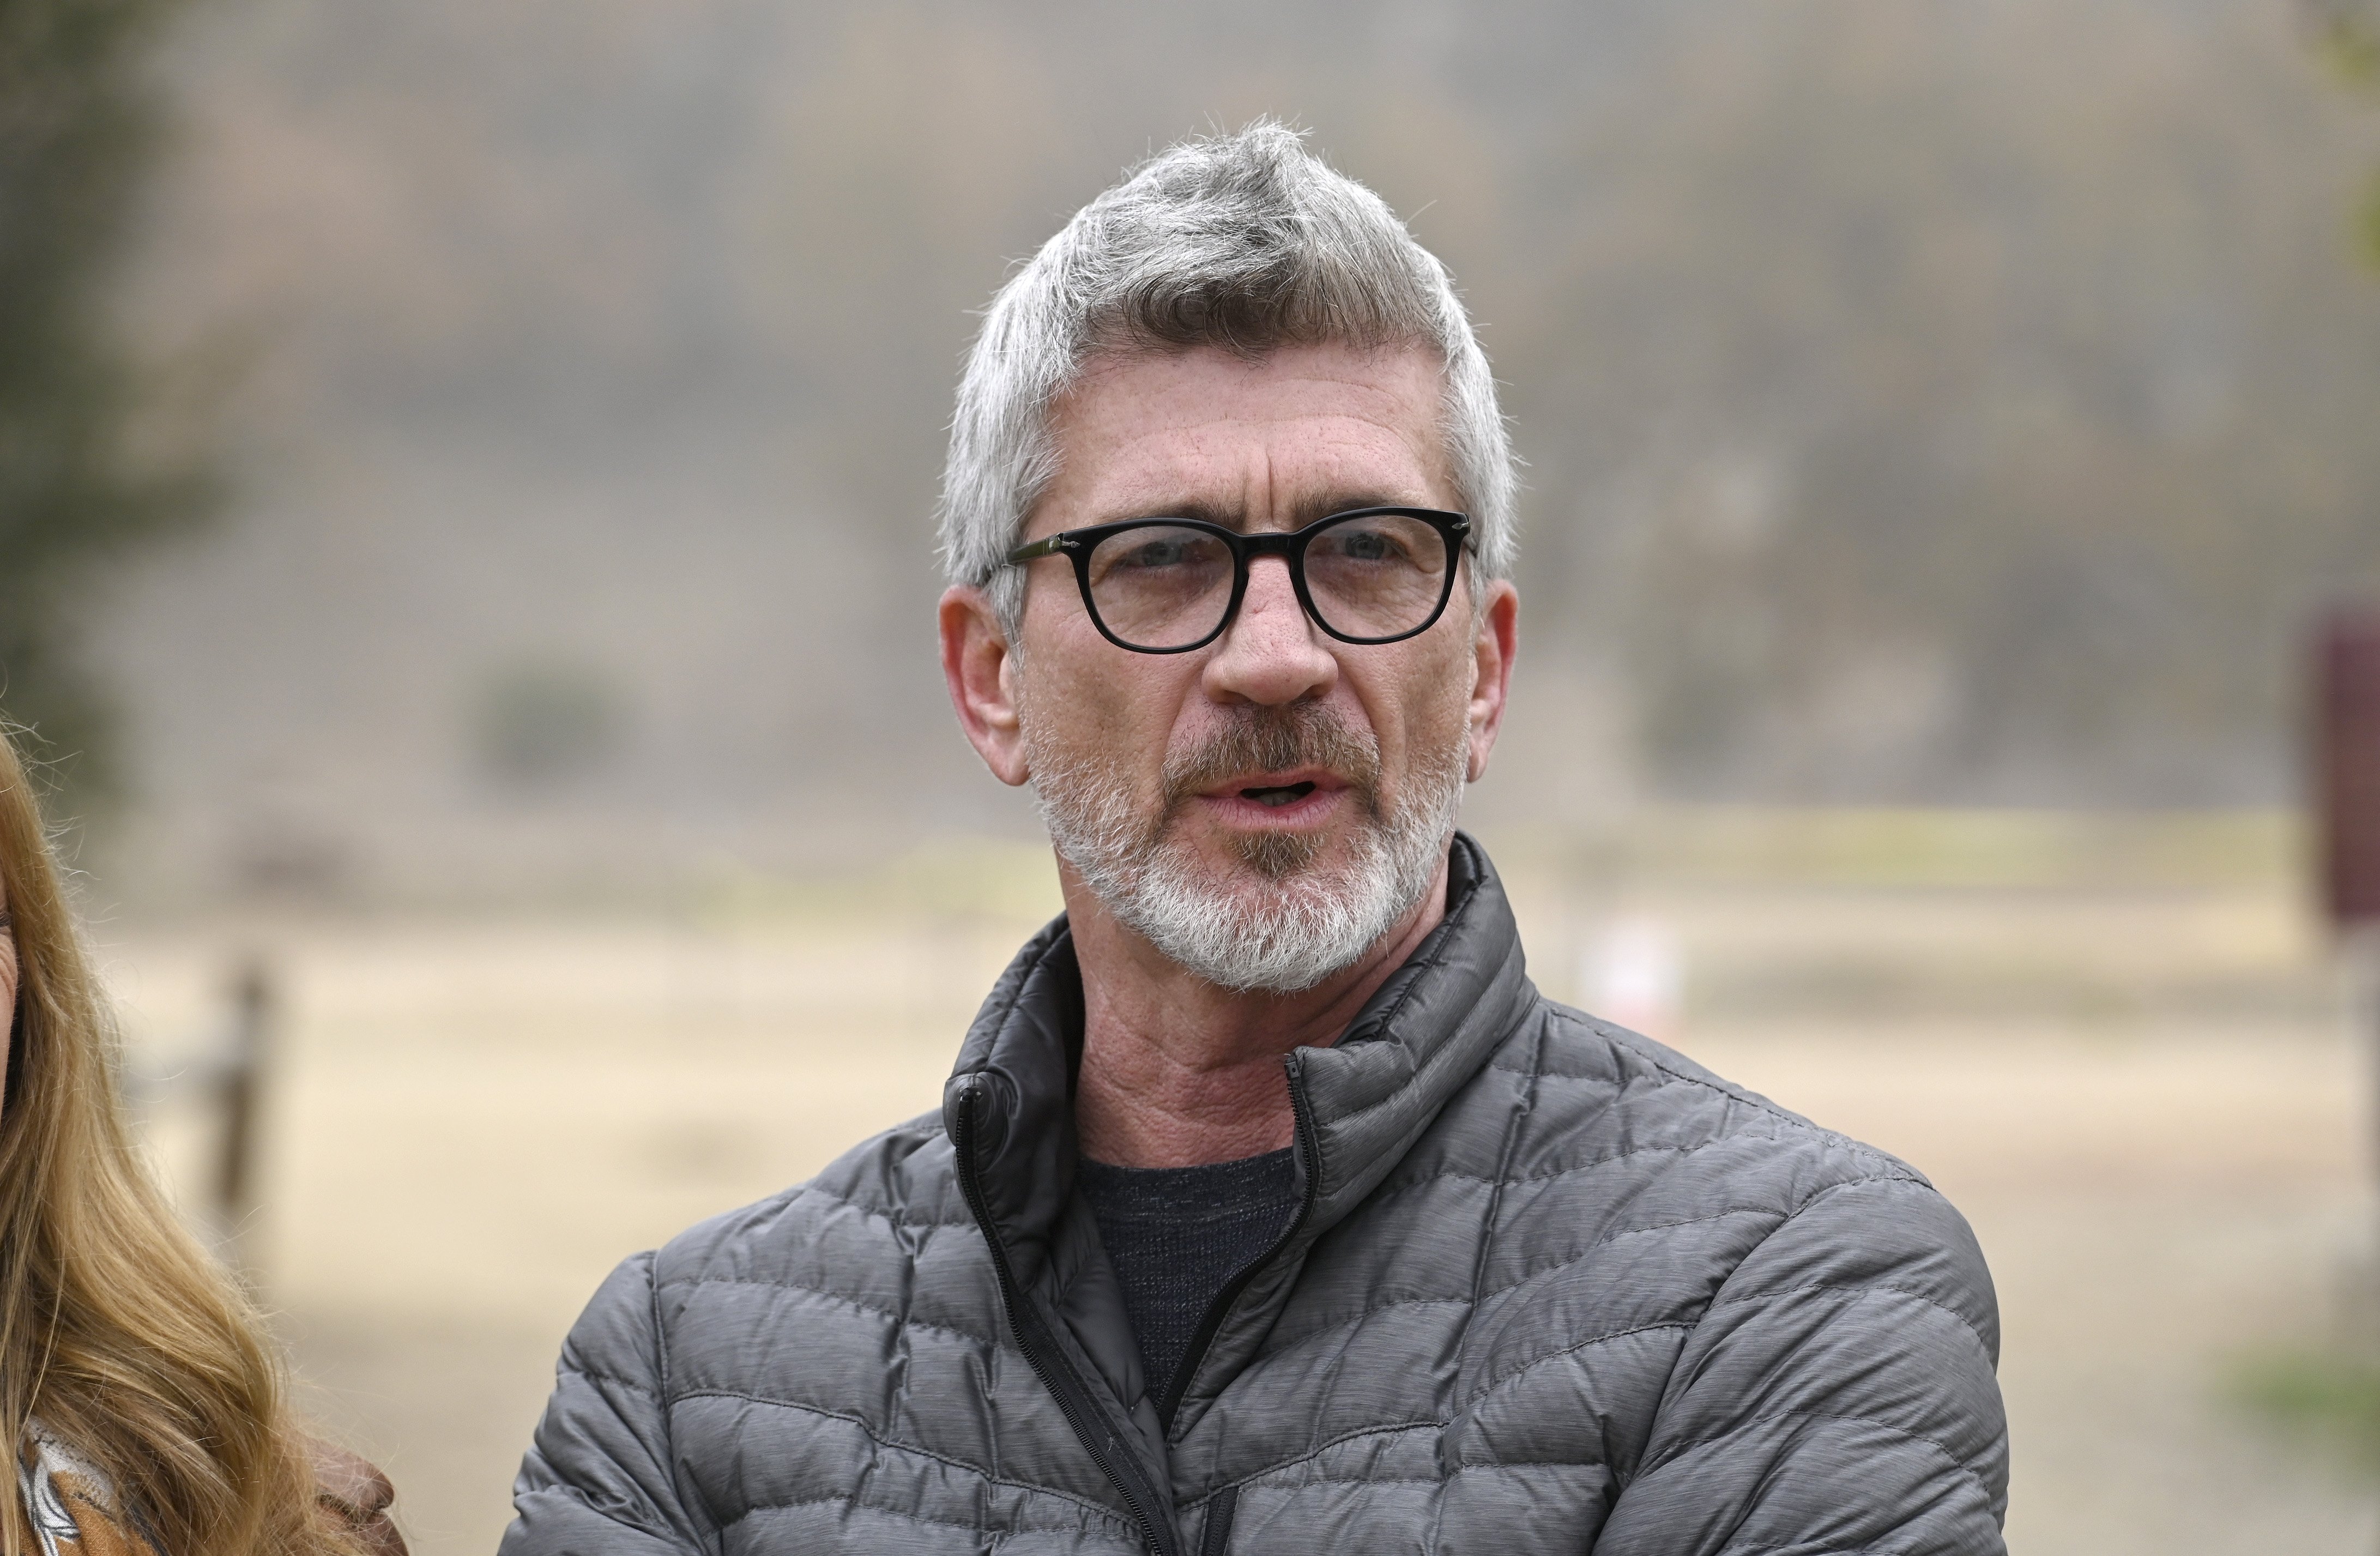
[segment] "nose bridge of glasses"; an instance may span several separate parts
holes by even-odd
[[[1267,556],[1279,557],[1287,563],[1298,551],[1299,531],[1269,531],[1240,532],[1237,537],[1242,553],[1249,563]]]
[[[1270,589],[1279,589],[1282,598],[1296,605],[1303,590],[1295,575],[1302,553],[1293,532],[1269,531],[1240,535],[1245,582],[1242,590],[1244,610],[1250,597],[1263,595]],[[1269,578],[1256,565],[1270,557],[1281,563],[1277,577]]]
[[[1296,577],[1303,560],[1303,547],[1297,531],[1242,532],[1237,536],[1245,580],[1242,592],[1245,610],[1247,596],[1263,594],[1269,583],[1276,584],[1285,597],[1304,610],[1302,581]],[[1257,564],[1269,557],[1281,562],[1278,580],[1269,580],[1257,570]]]

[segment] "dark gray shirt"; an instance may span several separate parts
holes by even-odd
[[[1092,1210],[1107,1254],[1118,1278],[1151,1393],[1162,1399],[1209,1305],[1238,1273],[1273,1246],[1296,1210],[1299,1190],[1293,1149],[1286,1149],[1238,1161],[1177,1168],[1129,1168],[1082,1159],[1075,1183]]]

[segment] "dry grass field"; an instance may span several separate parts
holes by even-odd
[[[1999,1282],[2015,1461],[2010,1542],[2022,1556],[2370,1551],[2380,1530],[2374,1494],[2346,1470],[2242,1411],[2230,1380],[2266,1355],[2333,1342],[2376,1213],[2367,1174],[2371,1066],[2292,881],[2289,830],[2278,820],[1703,816],[1662,818],[1595,844],[1493,834],[1542,986],[1580,999],[1597,937],[1616,915],[1659,926],[1682,952],[1684,997],[1669,1040],[1780,1103],[1904,1156],[1929,1173],[1973,1221]],[[265,1140],[264,1207],[243,1240],[322,1414],[390,1468],[419,1556],[491,1551],[562,1332],[608,1267],[698,1219],[789,1185],[873,1129],[933,1107],[962,1030],[995,971],[1055,900],[1045,856],[974,844],[930,850],[867,880],[801,884],[725,881],[666,908],[245,917],[203,923],[126,925],[102,935],[139,1060],[170,1065],[215,1015],[226,966],[251,951],[270,959],[285,998]],[[205,1117],[169,1099],[149,1116],[159,1162],[188,1197],[207,1146]]]

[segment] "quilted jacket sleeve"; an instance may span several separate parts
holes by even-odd
[[[660,1346],[653,1303],[652,1253],[625,1260],[601,1286],[564,1343],[555,1388],[515,1484],[516,1518],[500,1546],[500,1556],[678,1556],[705,1548],[679,1499],[672,1472],[667,1419],[662,1403]]]
[[[1838,1184],[1820,1191],[1760,1243],[1726,1281],[1680,1356],[1646,1450],[1595,1547],[1596,1556],[1839,1556],[1873,1551],[1902,1556],[2002,1556],[2008,1464],[2005,1418],[1995,1376],[1998,1341],[1996,1301],[1980,1249],[1961,1215],[1923,1181],[1893,1175]]]

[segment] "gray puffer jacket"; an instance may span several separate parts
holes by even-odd
[[[1288,1055],[1304,1206],[1273,1251],[1221,1294],[1201,1326],[1178,1398],[1152,1398],[1091,1214],[1072,1189],[1071,1080],[1083,1019],[1079,974],[1062,919],[1024,948],[982,1007],[940,1113],[865,1142],[808,1184],[701,1225],[613,1273],[566,1341],[555,1392],[519,1477],[504,1556],[650,1556],[684,1552],[1440,1552],[1647,1556],[2001,1552],[2007,1465],[1993,1289],[1964,1221],[1915,1171],[1726,1083],[1661,1046],[1543,999],[1529,982],[1507,899],[1478,845],[1457,836],[1446,919],[1334,1046]]]

